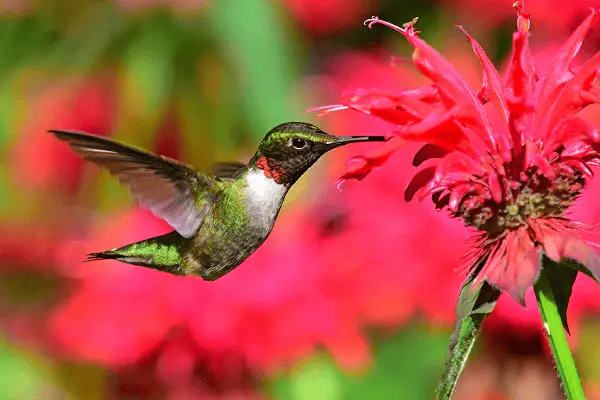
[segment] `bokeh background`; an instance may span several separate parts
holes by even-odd
[[[284,121],[307,120],[336,135],[385,134],[390,126],[352,111],[318,118],[306,108],[337,102],[345,88],[409,88],[421,79],[404,60],[411,52],[400,36],[385,28],[367,29],[361,23],[372,14],[399,24],[418,16],[421,34],[454,62],[476,89],[480,82],[479,66],[468,44],[453,25],[463,23],[501,67],[508,55],[515,14],[509,0],[28,0],[0,0],[0,399],[278,399],[287,400],[432,399],[453,324],[455,302],[463,276],[458,271],[469,232],[428,203],[405,204],[403,188],[414,171],[409,161],[413,148],[404,149],[362,182],[347,182],[340,193],[333,187],[348,157],[372,147],[368,144],[348,146],[326,155],[292,190],[272,234],[263,247],[235,271],[214,283],[112,262],[82,264],[86,252],[104,250],[169,231],[169,226],[134,205],[126,190],[105,172],[76,158],[67,147],[46,133],[47,129],[76,129],[113,137],[208,169],[213,161],[248,160],[267,130]],[[525,309],[505,295],[487,322],[475,352],[458,385],[456,399],[561,399],[561,393],[543,335],[533,296],[529,292]],[[600,399],[600,288],[580,275],[569,311],[572,344],[589,399]],[[527,9],[532,15],[534,57],[541,70],[556,47],[577,24],[593,1],[527,0]],[[600,183],[594,182],[574,210],[587,222],[600,223]],[[595,30],[582,51],[589,55],[600,49],[600,31]]]

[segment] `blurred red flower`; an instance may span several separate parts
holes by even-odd
[[[410,156],[417,149],[413,144],[400,149],[387,161],[386,168],[392,168],[395,172],[393,178],[383,174],[372,174],[359,185],[344,184],[342,197],[337,193],[336,207],[347,211],[347,222],[322,248],[332,249],[327,268],[338,265],[357,264],[357,271],[369,270],[372,277],[377,277],[381,295],[389,292],[390,300],[379,305],[380,319],[371,321],[378,326],[394,326],[404,320],[383,319],[384,311],[398,307],[406,307],[406,314],[422,313],[430,323],[448,325],[453,324],[455,302],[462,278],[455,270],[459,264],[459,259],[468,249],[465,239],[469,231],[457,221],[443,218],[428,204],[401,201],[405,188],[413,174]],[[401,90],[406,83],[425,81],[413,71],[402,68],[392,68],[379,62],[375,55],[366,53],[350,53],[332,58],[328,63],[331,74],[316,79],[313,83],[314,90],[324,95],[355,87],[385,88],[389,90]],[[327,119],[327,129],[337,135],[365,133],[370,134],[386,134],[390,128],[389,123],[361,113],[333,113]],[[355,152],[357,144],[353,149],[342,149],[328,156],[331,160],[329,176],[339,176],[340,167],[350,151]],[[334,203],[331,194],[328,202],[320,201],[315,207],[321,208]],[[456,51],[453,61],[462,60],[464,55]],[[364,295],[371,295],[369,290]]]
[[[80,186],[84,162],[65,146],[46,131],[50,129],[66,129],[81,130],[102,135],[108,134],[111,130],[116,107],[110,83],[105,79],[73,81],[51,84],[41,90],[31,102],[25,120],[10,155],[16,182],[26,190],[59,190],[71,193]]]
[[[355,26],[373,12],[377,5],[378,0],[283,0],[293,16],[306,29],[313,34],[322,35],[327,35],[337,33]]]
[[[5,16],[20,16],[29,13],[33,8],[33,2],[29,0],[3,0],[0,4],[0,15]]]
[[[584,16],[589,7],[596,7],[600,6],[600,0],[576,0],[571,2],[567,2],[560,0],[529,0],[525,1],[521,1],[522,5],[527,8],[528,13],[536,16],[536,21],[544,21],[540,29],[572,28],[577,25],[582,16]],[[460,16],[463,21],[474,25],[478,24],[482,27],[489,29],[490,25],[495,25],[505,22],[512,22],[514,13],[509,6],[510,2],[506,0],[485,0],[485,13],[480,12],[482,4],[482,1],[472,0],[445,0],[444,2],[450,9],[454,9],[456,14]]]

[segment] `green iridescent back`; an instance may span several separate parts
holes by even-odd
[[[235,180],[221,182],[221,189],[214,199],[214,203],[199,229],[198,234],[182,247],[181,263],[180,267],[183,273],[201,275],[204,279],[213,280],[222,276],[238,265],[258,248],[266,238],[270,232],[272,225],[266,229],[258,229],[252,222],[252,216],[248,213],[246,188],[247,184],[244,174]]]

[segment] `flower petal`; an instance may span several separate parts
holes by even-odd
[[[461,202],[465,196],[473,190],[473,185],[462,184],[460,185],[456,185],[453,189],[450,195],[448,206],[451,212],[457,212]]]
[[[561,234],[562,233],[549,231],[544,236],[543,245],[546,255],[555,261],[560,262],[565,259],[571,259],[575,260],[589,269],[592,274],[596,277],[600,277],[600,254],[582,240],[569,235]]]
[[[404,198],[407,202],[411,201],[415,195],[420,189],[424,187],[432,181],[435,175],[436,168],[435,166],[431,166],[421,170],[415,174],[405,189]]]
[[[475,174],[481,174],[485,172],[481,164],[473,160],[461,152],[452,152],[445,156],[438,164],[438,168],[436,174],[436,180],[441,182],[449,176],[453,176],[457,177],[460,176],[467,180]]]
[[[556,126],[561,120],[567,116],[575,114],[591,103],[588,99],[584,98],[583,94],[587,91],[591,90],[598,75],[598,71],[600,67],[600,51],[593,56],[593,57],[586,61],[579,71],[564,86],[557,98],[553,106],[549,111],[548,116],[544,121],[544,125],[539,129],[546,130],[550,127]]]
[[[378,117],[386,121],[396,125],[402,125],[412,123],[421,119],[418,113],[408,111],[402,107],[402,98],[401,94],[384,93],[374,89],[368,90],[364,89],[360,89],[352,92],[345,93],[341,101],[349,108],[360,112]],[[426,109],[421,112],[426,116]]]
[[[483,74],[482,81],[482,89],[479,96],[480,100],[490,101],[497,109],[505,120],[508,121],[509,111],[504,96],[505,88],[499,73],[477,41],[460,25],[456,26],[462,31],[471,45],[481,65]]]
[[[525,305],[524,299],[526,290],[535,282],[539,273],[539,253],[531,239],[524,228],[513,231],[508,231],[502,242],[506,243],[504,252],[497,252],[490,261],[484,278],[490,283],[500,289],[508,291],[521,305]]]
[[[531,160],[529,162],[529,166],[534,166],[538,168],[538,172],[550,180],[554,180],[556,175],[551,165],[547,159],[538,153],[536,153],[531,156]]]
[[[366,21],[370,27],[376,23],[382,24],[395,30],[403,35],[414,48],[413,61],[421,73],[432,80],[446,101],[448,110],[455,104],[458,112],[455,118],[461,122],[465,127],[471,128],[472,132],[484,142],[489,150],[496,150],[496,142],[493,128],[478,99],[459,72],[438,52],[418,36],[413,26],[416,21],[405,24],[406,28],[401,28],[388,22],[374,18]]]
[[[492,198],[496,203],[500,204],[503,199],[503,193],[498,176],[499,175],[495,172],[490,172],[488,182]]]
[[[385,145],[371,152],[358,156],[353,157],[347,160],[347,168],[346,172],[343,176],[336,180],[335,185],[341,192],[341,185],[346,181],[351,179],[362,180],[374,169],[379,167],[384,164],[391,155],[393,153],[401,147],[405,142],[397,138],[396,138]]]
[[[441,147],[434,144],[428,143],[421,147],[417,152],[414,157],[412,162],[413,166],[417,167],[426,161],[433,158],[442,158],[449,153]]]
[[[546,155],[554,151],[559,147],[569,142],[588,142],[586,141],[597,142],[600,140],[600,132],[588,122],[577,116],[570,116],[561,120],[559,124],[552,130],[551,134],[547,136],[546,143],[547,143],[544,147],[544,151]]]
[[[582,43],[598,16],[597,10],[592,9],[590,14],[571,35],[559,50],[557,56],[551,63],[541,87],[538,99],[538,116],[544,117],[551,105],[556,99],[561,89],[573,76],[571,69],[571,65],[581,47]]]
[[[566,243],[564,253],[567,258],[571,258],[577,261],[583,265],[594,275],[596,279],[600,278],[600,256],[597,251],[593,249],[582,241],[573,239]]]
[[[423,142],[435,144],[449,151],[453,151],[460,148],[465,152],[473,154],[465,139],[465,130],[455,123],[457,108],[446,110],[438,108],[430,113],[426,118],[419,122],[409,125],[399,127],[395,132],[400,137],[407,141]]]
[[[513,33],[513,54],[509,66],[506,79],[507,94],[506,95],[509,112],[509,125],[514,155],[514,159],[518,159],[521,147],[524,142],[524,136],[527,131],[527,116],[533,111],[532,102],[534,74],[530,58],[530,53],[528,37],[528,33],[518,32]]]

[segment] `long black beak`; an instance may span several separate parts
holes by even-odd
[[[386,136],[342,136],[335,139],[337,140],[332,141],[330,144],[337,147],[343,145],[350,143],[359,142],[381,142],[386,141]]]

